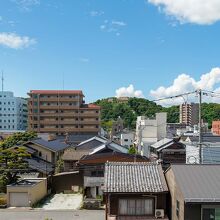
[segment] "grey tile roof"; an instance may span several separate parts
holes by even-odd
[[[139,162],[133,163],[135,162],[108,162],[105,166],[105,192],[118,193],[151,193],[166,192],[168,191],[164,175],[161,166],[155,163]]]
[[[48,174],[53,172],[54,170],[54,166],[50,163],[39,158],[32,158],[28,159],[25,159],[25,161],[27,161],[29,165],[29,169],[30,167],[31,169],[36,170],[45,174]]]
[[[66,161],[76,161],[80,160],[83,156],[87,155],[91,152],[88,150],[84,150],[72,148],[69,148],[65,150],[63,156],[62,154],[62,159]]]
[[[212,146],[208,147],[202,147],[202,160],[203,164],[220,164],[220,146]]]
[[[171,169],[173,170],[175,177],[175,179],[182,193],[185,200],[185,202],[220,202],[220,165],[171,165]]]
[[[104,143],[95,139],[92,140],[82,144],[80,144],[76,147],[79,149],[81,149],[88,150],[93,149],[103,144]]]
[[[32,143],[40,145],[43,147],[48,149],[54,152],[60,151],[65,149],[69,147],[69,145],[65,143],[60,141],[61,140],[57,140],[47,141],[41,138],[39,138],[34,140],[33,140],[27,143],[26,145],[28,146],[28,143]]]

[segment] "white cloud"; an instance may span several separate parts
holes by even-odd
[[[105,13],[102,11],[90,11],[89,15],[90,13],[90,16],[94,17],[99,16],[101,16]]]
[[[83,57],[79,59],[81,61],[79,62],[88,63],[90,61],[89,58]]]
[[[162,11],[166,14],[175,18],[182,23],[193,23],[203,25],[212,24],[220,20],[220,1],[218,0],[148,0],[148,2],[158,6],[160,12],[161,11]]]
[[[165,97],[173,96],[178,95],[180,94],[194,91],[198,89],[220,91],[220,87],[216,89],[216,87],[220,81],[220,68],[216,66],[216,68],[211,69],[211,71],[202,75],[198,81],[197,82],[194,78],[187,74],[181,74],[174,80],[172,85],[167,87],[162,86],[156,89],[157,90],[152,90],[150,91],[150,95],[155,99],[159,99]],[[183,102],[183,98],[178,98],[180,99],[166,100],[160,101],[160,104],[166,105],[173,104],[178,104]],[[206,101],[213,101],[213,99],[210,99]]]
[[[101,25],[100,28],[102,30],[103,30],[107,27],[105,25]]]
[[[31,10],[32,7],[40,4],[40,0],[11,0],[11,1],[16,3],[19,8],[23,11],[27,11],[27,12]]]
[[[122,29],[123,28],[127,25],[125,22],[121,21],[111,20],[113,21],[105,20],[103,24],[99,26],[101,27],[99,28],[103,31],[108,32],[114,32],[116,36],[119,36],[121,33],[120,32]]]
[[[28,47],[36,43],[36,40],[34,39],[32,39],[27,36],[20,36],[14,33],[8,33],[0,32],[0,45],[1,45],[14,49],[20,49]]]
[[[121,26],[126,26],[127,24],[125,22],[121,21],[112,21],[112,23],[111,21],[112,25]]]
[[[116,90],[116,96],[117,98],[122,97],[131,97],[144,98],[143,92],[140,90],[135,90],[134,86],[132,84],[127,87],[122,87]]]

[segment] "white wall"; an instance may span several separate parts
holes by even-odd
[[[131,147],[129,146],[133,145],[134,141],[134,133],[130,132],[132,133],[122,133],[120,137],[120,144],[123,146]]]
[[[25,99],[18,97],[14,97],[13,93],[11,92],[0,92],[0,130],[26,130],[27,126],[27,102]]]

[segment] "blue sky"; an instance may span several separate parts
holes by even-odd
[[[0,0],[0,69],[4,70],[5,80],[5,89],[14,91],[17,96],[25,96],[30,89],[63,89],[63,78],[65,89],[82,89],[86,96],[86,101],[91,102],[97,99],[116,95],[116,89],[118,96],[129,95],[153,99],[168,95],[173,95],[199,87],[207,89],[219,91],[220,73],[219,65],[220,37],[220,5],[214,0],[210,0],[210,7],[206,8],[200,4],[201,0],[184,0],[185,2],[190,1],[195,4],[177,5],[174,0],[169,4],[164,0],[114,0],[108,1],[96,0]],[[213,10],[211,17],[209,10]],[[208,79],[210,84],[206,85]]]

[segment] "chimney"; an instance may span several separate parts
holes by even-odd
[[[52,134],[49,134],[48,137],[48,141],[51,141],[56,140],[56,135]]]

